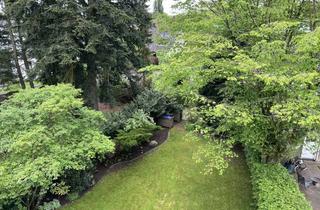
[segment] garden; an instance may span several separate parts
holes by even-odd
[[[288,168],[288,163],[295,162],[306,139],[318,145],[320,129],[320,99],[319,94],[320,50],[320,1],[266,0],[232,0],[206,1],[178,0],[174,6],[176,14],[167,14],[165,10],[168,1],[157,0],[149,1],[122,0],[117,1],[45,0],[3,0],[0,4],[0,210],[106,209],[115,210],[130,209],[134,210],[157,209],[200,210],[211,209],[308,210],[312,209],[311,203],[300,190],[295,174]]]

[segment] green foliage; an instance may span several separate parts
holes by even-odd
[[[252,184],[253,182],[254,197],[256,201],[257,208],[260,210],[279,210],[277,209],[289,210],[293,209],[310,210],[312,209],[309,203],[304,196],[300,191],[296,182],[294,179],[282,165],[278,164],[262,164],[258,162],[256,157],[247,150],[247,161],[251,172]]]
[[[135,129],[143,127],[151,126],[154,125],[153,119],[142,111],[142,110],[139,109],[133,114],[131,118],[128,119],[123,130],[125,131],[129,131]]]
[[[167,108],[168,100],[166,96],[159,92],[151,89],[147,89],[137,96],[133,103],[134,103],[137,108],[142,110],[146,113],[150,114],[151,117],[158,117],[165,113]]]
[[[114,143],[101,133],[100,129],[104,121],[103,115],[99,112],[83,107],[83,102],[79,97],[81,92],[70,85],[59,85],[57,86],[49,86],[39,89],[27,89],[16,94],[0,106],[0,120],[1,118],[0,130],[0,206],[12,201],[23,202],[29,208],[37,204],[44,194],[48,192],[51,188],[55,186],[55,181],[59,179],[67,170],[85,170],[90,164],[92,159],[113,151],[114,147]]]
[[[105,115],[106,120],[103,126],[103,130],[106,135],[113,137],[116,135],[117,131],[123,128],[127,120],[130,116],[127,116],[121,111],[117,112],[113,112],[107,113]]]
[[[198,31],[204,33],[211,33],[215,34],[219,27],[215,25],[217,22],[217,18],[213,15],[207,11],[193,11],[184,14],[180,14],[173,17],[165,14],[160,14],[156,16],[156,23],[159,31],[162,32],[167,32],[174,36],[180,35],[182,33],[186,34],[191,32]]]
[[[146,0],[138,1],[133,0],[115,1],[76,1],[72,0],[58,1],[45,1],[47,0],[33,1],[18,0],[16,1],[8,1],[8,10],[13,11],[14,18],[18,19],[21,23],[21,28],[26,36],[25,38],[28,48],[37,61],[35,65],[38,75],[44,84],[50,85],[65,82],[73,83],[78,88],[82,88],[84,97],[87,105],[97,108],[97,102],[98,96],[97,89],[97,78],[101,79],[103,83],[109,81],[110,77],[104,77],[107,75],[112,75],[117,78],[121,75],[130,76],[132,70],[144,66],[147,62],[146,56],[148,52],[146,45],[149,41],[149,35],[148,31],[150,26],[151,16],[147,11]],[[108,97],[103,94],[102,97]]]
[[[152,136],[154,131],[158,129],[157,128],[156,126],[147,126],[139,128],[138,128],[128,131],[120,130],[115,140],[116,144],[120,146],[120,150],[129,150],[133,147],[139,145],[144,142],[148,141]]]
[[[6,18],[7,18],[3,11],[1,12],[0,13],[0,45],[2,46],[0,50],[0,84],[9,83],[7,82],[12,82],[16,79],[16,75],[15,75],[13,70],[14,66],[12,62],[13,60],[13,54],[11,50],[9,32],[8,34],[7,26],[7,22]],[[3,10],[2,6],[1,9]]]
[[[16,77],[16,76],[13,72],[13,66],[11,62],[11,56],[12,56],[9,50],[0,49],[0,84],[3,84],[14,81]]]
[[[53,200],[49,202],[44,202],[40,207],[39,205],[39,210],[55,210],[61,207],[61,205],[59,201],[60,200],[53,199],[55,200]]]
[[[50,192],[55,195],[62,196],[68,194],[70,186],[66,185],[67,184],[63,181],[59,183],[54,183],[51,187],[51,188]]]
[[[150,72],[155,89],[169,96],[179,96],[187,106],[192,107],[192,128],[214,144],[207,144],[213,152],[203,150],[200,152],[208,157],[204,162],[208,163],[206,170],[211,167],[225,169],[226,164],[220,164],[220,160],[227,160],[233,143],[239,142],[249,147],[260,155],[264,157],[263,162],[275,163],[292,157],[297,147],[303,144],[305,136],[317,142],[320,130],[319,111],[320,100],[318,91],[319,77],[318,66],[319,62],[318,41],[319,29],[310,31],[301,18],[310,5],[301,2],[283,1],[258,1],[236,0],[234,1],[217,1],[209,2],[201,1],[197,8],[175,17],[159,16],[159,28],[170,32],[177,37],[174,44],[161,59],[165,61],[158,66],[152,66],[142,69]],[[203,30],[196,27],[187,27],[190,23],[182,18],[189,16],[199,20],[195,24],[211,24],[215,31]]]
[[[79,193],[77,192],[73,192],[75,193],[71,193],[67,195],[67,199],[70,201],[74,201],[79,198]]]
[[[202,172],[205,176],[206,175],[212,174],[216,172],[216,170],[218,171],[220,175],[224,175],[223,174],[228,167],[229,165],[228,160],[229,160],[236,157],[237,155],[229,149],[231,148],[226,146],[225,144],[221,144],[214,142],[208,142],[207,144],[199,148],[199,150],[193,154],[193,159],[198,163],[204,164],[204,168]]]
[[[79,170],[67,170],[61,178],[63,180],[62,182],[66,183],[66,186],[68,186],[68,193],[72,193],[75,192],[80,193],[92,186],[95,182],[94,183],[94,178],[93,174],[95,167],[88,166],[88,169],[79,171]]]
[[[142,92],[128,105],[121,111],[112,113],[106,113],[106,122],[104,125],[104,132],[108,135],[114,137],[118,131],[125,128],[128,119],[132,118],[135,113],[142,111],[149,116],[153,118],[156,118],[167,112],[173,113],[177,111],[181,111],[183,107],[181,103],[177,100],[173,98],[166,97],[165,95],[160,92],[151,89],[147,89]]]
[[[153,134],[153,132],[157,130],[158,128],[153,121],[153,119],[146,114],[141,110],[139,110],[134,113],[133,113],[132,117],[127,120],[123,130],[118,131],[118,134],[115,139],[116,144],[120,146],[122,150],[128,150],[134,146],[140,145],[143,141],[144,142],[148,141]]]

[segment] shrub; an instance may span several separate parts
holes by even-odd
[[[79,193],[85,190],[94,185],[94,170],[92,170],[96,167],[92,167],[86,170],[79,170],[81,171],[75,170],[70,170],[65,172],[63,177],[62,178],[66,184],[68,187],[69,185],[70,192],[79,192]]]
[[[124,131],[128,131],[133,130],[139,128],[147,127],[151,127],[154,126],[154,122],[153,119],[141,110],[140,109],[133,113],[132,117],[128,119],[125,125],[124,130]]]
[[[59,178],[68,170],[85,170],[95,157],[102,156],[114,150],[114,144],[109,138],[102,134],[100,130],[104,121],[103,115],[99,112],[83,107],[83,102],[80,98],[80,91],[75,89],[70,85],[60,85],[56,86],[49,86],[39,89],[30,89],[21,91],[5,102],[0,107],[0,159],[0,207],[14,202],[21,203],[24,199],[24,204],[29,208],[36,208],[38,203],[48,192]]]
[[[79,198],[79,193],[75,192],[74,192],[72,193],[71,193],[67,195],[67,199],[70,201],[73,201]]]
[[[124,150],[128,150],[135,146],[139,145],[144,142],[148,141],[153,134],[154,131],[157,130],[157,126],[145,126],[147,127],[138,128],[128,131],[121,130],[115,139],[116,143],[120,146],[120,148]]]
[[[105,113],[106,122],[104,124],[103,128],[104,134],[113,138],[114,137],[115,137],[118,131],[119,130],[120,130],[124,127],[126,122],[129,117],[125,115],[122,111],[119,112]]]
[[[134,114],[139,110],[142,110],[144,113],[153,118],[157,118],[163,114],[168,113],[174,114],[177,111],[182,111],[182,106],[177,100],[168,98],[161,93],[151,89],[147,89],[137,96],[135,100],[128,105],[120,112],[108,113],[105,114],[107,120],[104,126],[104,133],[109,136],[115,137],[120,130],[124,129],[124,128],[128,122],[128,119],[132,118]]]
[[[39,205],[39,210],[55,210],[61,207],[61,205],[59,201],[60,200],[53,199],[55,200],[53,200],[49,202],[44,202],[40,207]]]
[[[254,154],[253,154],[247,150],[247,160],[250,170],[252,178],[254,197],[257,203],[257,208],[260,210],[290,210],[294,209],[305,210],[311,210],[310,204],[308,202],[300,191],[296,182],[293,178],[283,166],[279,164],[262,164],[258,162]]]
[[[166,112],[166,110],[168,102],[166,96],[161,93],[157,91],[155,91],[151,89],[145,89],[141,94],[137,96],[133,103],[135,103],[135,104],[138,109],[142,109],[145,113],[150,114],[150,116],[155,118],[160,116]]]
[[[140,145],[143,142],[148,141],[153,134],[154,131],[158,129],[158,126],[156,126],[151,117],[150,117],[141,110],[139,110],[134,113],[132,117],[128,119],[123,129],[119,131],[117,137],[115,138],[115,142],[119,145],[121,149],[126,150],[128,150],[134,146]]]

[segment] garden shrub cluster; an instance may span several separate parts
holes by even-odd
[[[129,104],[121,111],[112,113],[106,113],[106,118],[107,120],[104,125],[104,131],[106,135],[113,137],[117,135],[120,130],[124,129],[128,120],[129,119],[140,110],[144,112],[145,114],[149,116],[154,120],[161,116],[162,114],[169,113],[174,113],[182,110],[183,108],[181,104],[176,99],[168,98],[163,94],[157,91],[151,89],[147,89],[142,92]]]
[[[141,110],[137,110],[133,115],[133,116],[126,121],[124,129],[118,131],[118,135],[115,139],[116,144],[119,145],[121,150],[128,150],[133,147],[139,145],[144,142],[149,140],[153,133],[155,131],[160,128],[154,123],[153,119],[144,112]]]
[[[248,149],[246,149],[247,162],[251,173],[251,177],[253,185],[253,191],[256,202],[257,209],[262,210],[289,210],[293,209],[306,210],[310,210],[312,209],[305,197],[300,191],[298,187],[297,183],[284,167],[280,163],[274,164],[266,164],[260,163],[259,158],[253,152]]]
[[[82,175],[92,166],[94,159],[98,159],[114,151],[114,143],[106,136],[102,133],[102,126],[105,120],[103,114],[87,108],[83,106],[83,102],[80,96],[80,91],[74,88],[70,85],[49,86],[39,89],[30,89],[17,93],[12,97],[0,106],[0,209],[18,209],[24,207],[27,209],[36,209],[48,195],[65,195],[78,189],[74,189],[77,184],[86,183],[91,182],[85,178],[78,181],[72,179],[86,176]]]

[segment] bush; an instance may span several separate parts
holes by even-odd
[[[118,144],[120,146],[121,150],[130,150],[131,148],[149,140],[153,134],[153,132],[157,130],[157,126],[145,126],[147,127],[132,129],[134,130],[127,131],[121,130],[118,135],[115,139],[117,145]]]
[[[67,197],[68,201],[73,201],[79,198],[79,193],[75,192],[68,194]]]
[[[61,205],[59,201],[60,200],[53,199],[55,200],[53,200],[49,202],[44,202],[40,207],[39,205],[39,210],[55,210],[61,207]]]
[[[128,119],[123,129],[119,131],[117,136],[115,139],[116,144],[120,146],[120,148],[124,150],[128,150],[133,147],[139,145],[144,142],[148,141],[153,134],[153,132],[157,130],[158,128],[150,117],[141,110],[139,110],[134,113],[132,117]]]
[[[106,122],[104,124],[103,128],[104,134],[113,138],[114,138],[119,130],[123,129],[123,126],[124,128],[126,122],[130,116],[127,116],[123,113],[125,112],[119,111],[121,112],[117,112],[105,113]]]
[[[137,109],[141,109],[152,117],[155,118],[160,116],[163,114],[165,114],[168,103],[167,99],[162,93],[155,91],[151,89],[146,89],[146,90],[141,93],[141,94],[137,96],[133,103],[136,105]]]
[[[68,187],[69,185],[69,192],[77,192],[79,193],[85,190],[94,185],[94,170],[92,170],[96,167],[91,167],[91,169],[83,170],[78,171],[78,170],[67,171],[65,172],[63,177],[62,178],[66,184]]]
[[[305,210],[311,210],[310,205],[304,196],[300,191],[296,182],[293,178],[283,166],[279,164],[262,164],[257,161],[258,159],[255,154],[252,154],[248,149],[246,152],[248,165],[251,173],[253,186],[254,196],[257,203],[257,208],[260,210],[290,210],[294,209]]]
[[[132,118],[133,114],[140,110],[141,110],[152,118],[156,118],[167,112],[172,113],[176,111],[182,111],[182,106],[175,100],[169,99],[159,92],[149,89],[145,89],[141,94],[137,96],[137,98],[128,105],[120,112],[108,113],[105,114],[107,120],[104,126],[104,133],[109,136],[115,137],[118,132],[124,128],[128,120],[128,119]]]
[[[141,110],[140,109],[133,113],[132,117],[128,119],[125,125],[124,130],[124,131],[128,131],[133,130],[139,128],[147,127],[151,127],[154,126],[154,122],[153,119]]]
[[[49,86],[39,89],[30,89],[21,91],[3,103],[0,107],[0,155],[1,159],[0,164],[0,208],[14,202],[18,204],[23,201],[30,201],[23,203],[30,208],[36,208],[38,203],[54,186],[56,181],[62,177],[67,170],[85,170],[97,156],[104,156],[105,154],[114,150],[114,143],[100,131],[104,120],[103,115],[99,112],[83,107],[83,102],[80,98],[80,91],[75,89],[70,85],[59,85],[57,86]],[[64,189],[60,188],[59,193],[67,189],[63,185]]]

